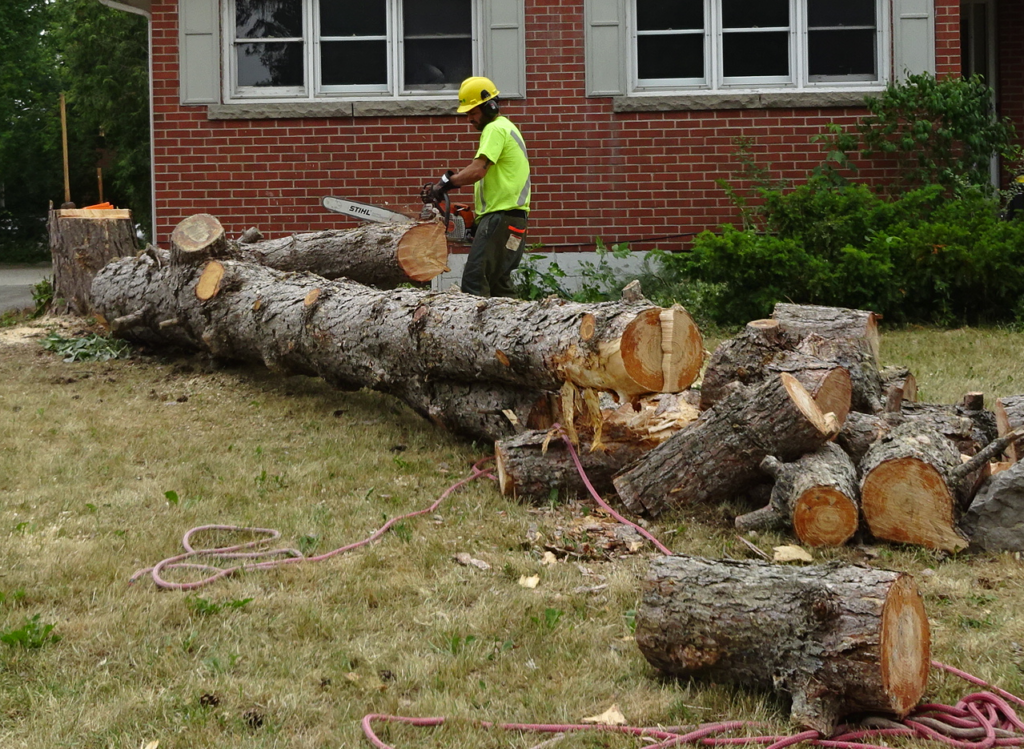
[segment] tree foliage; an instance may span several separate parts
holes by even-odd
[[[107,8],[95,0],[4,0],[0,5],[0,180],[5,204],[0,210],[0,260],[45,259],[45,221],[49,203],[59,206],[64,200],[63,167],[59,96],[64,91],[66,100],[71,200],[80,206],[99,202],[98,147],[105,146],[109,157],[103,160],[103,199],[130,210],[143,231],[151,224],[147,31],[145,18]]]

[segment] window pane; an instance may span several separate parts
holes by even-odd
[[[844,0],[840,2],[833,0],[808,0],[808,23],[811,28],[826,26],[875,26],[875,18],[876,0]]]
[[[636,0],[637,16],[637,29],[641,31],[650,30],[681,30],[704,29],[703,5],[703,0]]]
[[[287,43],[257,43],[236,45],[238,86],[296,86],[300,87],[304,85],[303,63],[303,45],[300,41]]]
[[[328,86],[341,85],[387,85],[387,47],[385,41],[345,41],[343,42],[325,42],[321,44],[321,69],[322,85]]]
[[[724,28],[744,28],[789,27],[789,0],[722,0],[722,16]]]
[[[876,78],[875,34],[873,30],[846,30],[833,31],[813,31],[808,34],[809,75],[816,76],[866,75]]]
[[[789,74],[788,32],[753,32],[749,33],[728,33],[723,35],[723,71],[725,77],[784,76]]]
[[[404,33],[405,37],[453,35],[471,37],[472,17],[471,0],[406,0],[403,4],[403,15]]]
[[[472,75],[472,43],[470,38],[464,39],[428,39],[406,40],[405,47],[404,71],[406,88],[454,88],[464,80]]]
[[[638,78],[643,79],[686,78],[704,78],[704,35],[691,35],[646,35],[637,37],[638,69]]]
[[[386,35],[387,28],[386,0],[362,0],[358,3],[357,10],[352,5],[341,0],[319,0],[321,37],[378,36]]]
[[[302,0],[236,0],[235,11],[236,39],[287,38],[303,37]]]

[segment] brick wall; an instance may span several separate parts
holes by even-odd
[[[1001,115],[1011,118],[1017,129],[1021,145],[1024,145],[1024,4],[1016,0],[1000,0],[997,9],[997,44],[1000,51],[998,71],[998,84]]]
[[[734,180],[738,170],[735,139],[749,139],[752,157],[775,178],[802,179],[821,159],[821,147],[808,141],[830,123],[851,124],[861,112],[855,109],[788,109],[650,113],[613,113],[611,99],[585,98],[582,2],[527,0],[527,99],[503,101],[503,110],[522,130],[529,146],[534,178],[530,241],[559,246],[587,245],[597,235],[607,242],[633,240],[635,249],[684,247],[686,238],[643,242],[649,238],[697,232],[736,218],[736,211],[715,180]],[[461,116],[210,121],[205,108],[179,106],[176,0],[153,0],[153,29],[157,243],[165,243],[173,227],[184,217],[202,211],[218,216],[232,235],[256,224],[268,237],[352,225],[321,208],[320,196],[331,194],[376,203],[415,205],[420,186],[450,168],[460,168],[472,158],[478,135]],[[958,2],[937,0],[939,75],[959,71]],[[862,177],[879,177],[883,168],[867,166]]]

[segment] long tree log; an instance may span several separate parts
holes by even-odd
[[[697,376],[704,353],[699,331],[683,308],[662,309],[645,304],[577,304],[554,299],[537,302],[405,289],[384,292],[347,281],[331,281],[309,274],[287,273],[233,260],[193,261],[163,265],[156,252],[115,261],[98,274],[93,286],[97,309],[121,337],[152,344],[191,345],[223,358],[260,362],[284,372],[321,376],[339,388],[367,387],[405,397],[420,411],[429,410],[417,396],[434,383],[485,383],[504,390],[529,391],[529,399],[569,382],[578,387],[613,391],[623,400],[648,392],[684,390]]]
[[[196,214],[180,222],[171,236],[172,264],[203,263],[212,258],[241,260],[288,272],[309,272],[330,279],[344,278],[380,288],[393,288],[403,283],[425,283],[447,270],[448,247],[443,226],[435,221],[401,224],[365,223],[354,228],[299,234],[279,239],[240,244],[229,241],[221,223],[210,214]]]
[[[930,630],[922,599],[911,576],[903,573],[836,564],[802,567],[783,567],[755,561],[716,561],[694,557],[674,556],[655,559],[643,585],[642,600],[636,616],[636,642],[649,663],[667,673],[772,690],[792,697],[791,716],[798,725],[830,735],[841,717],[858,711],[883,711],[903,717],[916,705],[925,692],[930,664]]]
[[[622,501],[631,510],[656,515],[668,507],[713,501],[744,491],[761,479],[760,462],[770,454],[785,460],[793,460],[816,449],[837,434],[839,427],[834,417],[826,417],[808,393],[792,375],[782,373],[753,388],[740,386],[713,408],[703,413],[698,421],[674,435],[646,455],[633,467],[616,477],[614,485]]]
[[[773,456],[765,457],[760,467],[776,479],[767,508],[735,518],[735,526],[741,530],[765,528],[790,527],[801,542],[814,547],[823,545],[838,546],[847,542],[857,530],[860,518],[859,495],[855,466],[847,454],[836,444],[831,442],[791,463],[783,463]]]

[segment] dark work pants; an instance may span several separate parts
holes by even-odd
[[[514,287],[511,280],[511,273],[519,264],[525,249],[525,231],[528,220],[524,217],[513,217],[500,212],[485,214],[477,218],[473,241],[462,277],[461,291],[481,296],[514,296]],[[514,249],[509,249],[511,236],[522,237]],[[510,227],[521,230],[522,234],[510,231]]]

